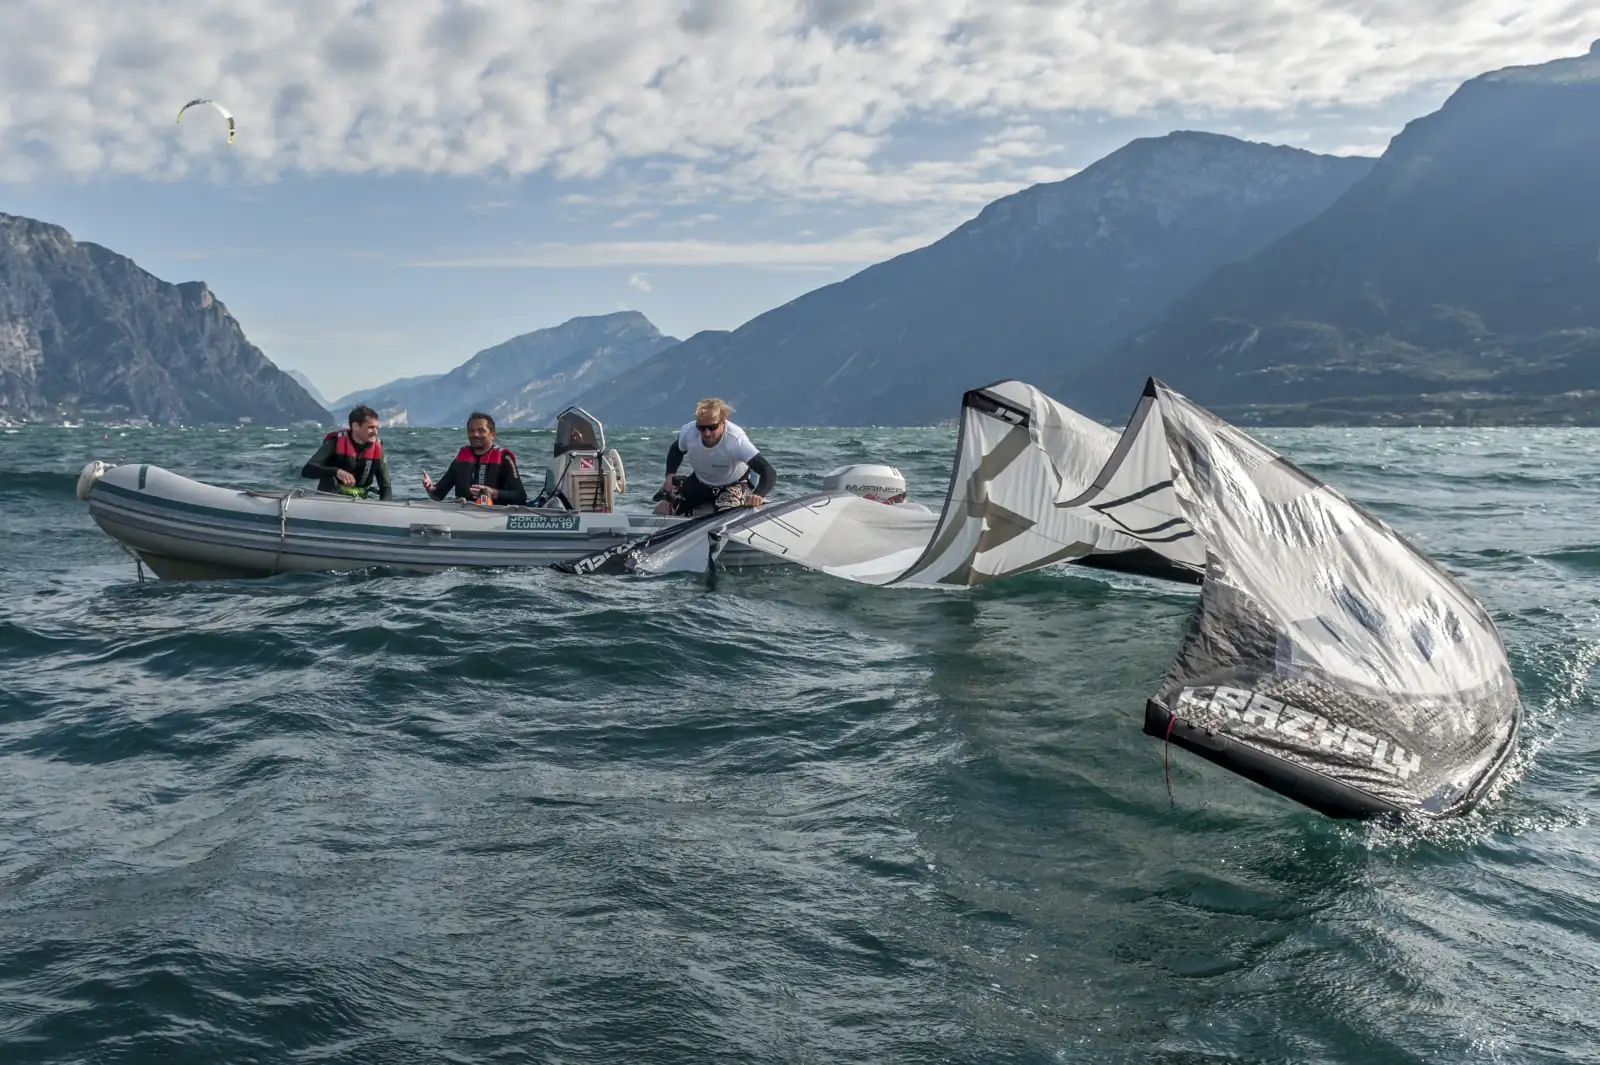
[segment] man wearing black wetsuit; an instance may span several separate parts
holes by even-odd
[[[491,415],[474,411],[469,417],[467,427],[468,445],[460,449],[440,480],[436,482],[424,471],[423,488],[433,500],[443,500],[453,488],[458,498],[475,502],[483,499],[494,505],[524,505],[528,497],[519,475],[515,457],[510,450],[494,444],[495,424]]]
[[[392,491],[387,464],[378,436],[379,422],[376,412],[367,405],[358,405],[349,412],[347,429],[328,433],[318,450],[302,468],[301,477],[318,479],[317,491],[363,496],[375,484],[381,500],[392,499]]]

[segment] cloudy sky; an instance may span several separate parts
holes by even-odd
[[[1489,69],[1583,53],[1600,32],[1600,4],[1587,0],[491,0],[7,0],[0,4],[0,211],[45,219],[125,254],[166,281],[205,279],[277,365],[306,372],[329,398],[400,375],[445,370],[489,344],[578,315],[637,308],[671,335],[735,326],[764,310],[947,232],[991,200],[1036,182],[1062,179],[1136,137],[1197,128],[1339,154],[1377,154],[1406,121],[1435,109],[1462,80]],[[235,113],[238,139],[229,147],[219,114],[201,107],[174,121],[182,102],[211,96]]]

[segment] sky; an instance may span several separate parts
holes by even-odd
[[[993,200],[1039,182],[1063,180],[1135,138],[1194,128],[1333,154],[1378,155],[1406,122],[1436,109],[1463,80],[1487,70],[1581,54],[1600,36],[1600,5],[1587,0],[475,0],[6,0],[0,7],[0,211],[42,219],[123,254],[166,281],[204,280],[277,366],[303,371],[328,398],[411,374],[447,371],[485,346],[577,316],[637,309],[671,336],[736,327],[759,313],[945,234]],[[235,115],[235,143],[212,108],[178,109],[195,97],[216,99]]]

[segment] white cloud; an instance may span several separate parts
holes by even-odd
[[[662,228],[693,228],[700,225],[720,220],[720,216],[714,213],[703,212],[691,217],[672,220],[662,223]]]
[[[685,240],[539,244],[513,255],[479,256],[411,261],[399,264],[408,268],[453,269],[555,268],[684,265],[736,265],[778,267],[819,267],[873,263],[926,245],[942,234],[923,233],[894,239],[866,231],[831,240],[808,242],[728,242]],[[630,276],[631,285],[643,275]]]
[[[636,273],[629,276],[628,281],[629,287],[645,293],[652,292],[652,287],[646,275]]]
[[[672,0],[188,0],[178,7],[115,0],[9,0],[0,7],[0,177],[133,173],[164,178],[203,175],[237,181],[300,173],[409,171],[514,176],[537,171],[586,181],[653,161],[668,164],[649,178],[687,202],[771,196],[885,203],[984,201],[1059,168],[1037,116],[1070,112],[1117,116],[1178,112],[1191,127],[1237,111],[1276,117],[1278,124],[1301,124],[1306,113],[1378,107],[1418,88],[1449,84],[1493,67],[1578,53],[1600,32],[1600,6],[1566,0],[1220,0],[1212,2],[1058,0],[804,0],[800,3]],[[901,131],[906,120],[978,121],[991,134],[975,151],[920,154]],[[238,117],[238,141],[225,146],[219,116],[201,111],[173,124],[179,104],[197,95],[217,98]]]
[[[642,221],[648,221],[657,218],[660,212],[656,210],[642,210],[632,212],[610,223],[609,228],[618,229],[630,228]]]

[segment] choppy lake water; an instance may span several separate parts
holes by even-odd
[[[0,440],[0,1062],[29,1062],[630,1062],[1106,1063],[1583,1061],[1600,1057],[1600,729],[1592,687],[1600,654],[1600,432],[1581,430],[1273,430],[1258,435],[1387,520],[1465,581],[1502,627],[1528,712],[1515,765],[1479,810],[1455,823],[1401,830],[1332,822],[1173,748],[1168,799],[1161,743],[1141,735],[1142,706],[1174,656],[1196,593],[1132,578],[1057,568],[960,593],[873,589],[785,570],[696,578],[578,578],[540,570],[285,577],[255,582],[145,583],[72,493],[86,460],[146,461],[224,484],[293,485],[319,433],[28,428]],[[936,506],[947,483],[953,430],[756,431],[793,494],[842,461],[889,461],[906,471],[914,498]],[[454,431],[385,431],[400,495],[419,495],[417,464],[441,468],[461,442]],[[614,431],[640,500],[659,484],[667,434]],[[549,433],[504,433],[526,462],[549,448]]]

